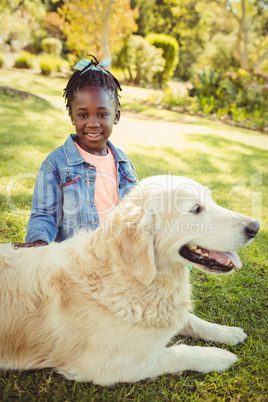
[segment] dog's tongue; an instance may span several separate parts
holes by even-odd
[[[211,251],[210,249],[210,253],[213,258],[218,262],[224,265],[228,260],[229,259],[232,263],[232,264],[238,268],[240,268],[242,267],[242,263],[239,256],[235,251],[229,252],[223,252]]]

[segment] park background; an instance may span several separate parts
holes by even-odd
[[[195,312],[202,318],[221,324],[241,326],[248,335],[247,341],[236,347],[216,345],[238,354],[239,360],[234,367],[223,373],[200,374],[188,371],[181,376],[171,375],[152,380],[103,388],[90,384],[67,381],[52,370],[18,372],[2,371],[0,375],[0,399],[4,401],[187,401],[267,401],[267,275],[268,211],[268,135],[268,9],[266,0],[209,1],[173,0],[83,0],[54,2],[49,0],[3,0],[0,5],[0,178],[0,230],[1,242],[23,241],[30,212],[33,187],[41,163],[51,151],[62,144],[73,129],[66,112],[62,93],[75,62],[92,54],[99,58],[112,56],[112,71],[122,83],[122,118],[112,135],[113,144],[124,150],[134,164],[140,178],[158,174],[175,174],[187,176],[213,188],[213,197],[221,205],[261,220],[261,230],[254,242],[239,252],[243,265],[242,269],[227,277],[214,277],[192,269],[191,276]],[[189,345],[214,346],[213,343],[187,339],[183,341]],[[181,338],[175,338],[172,342],[180,342]]]
[[[46,75],[68,72],[78,60],[92,54],[98,58],[109,57],[113,58],[112,69],[124,83],[164,89],[160,94],[155,94],[146,101],[152,104],[186,113],[218,119],[227,123],[268,132],[268,5],[266,0],[206,0],[202,1],[190,0],[62,0],[2,0],[0,7],[0,65],[4,66],[36,70]],[[174,82],[187,82],[188,91],[180,91],[181,86]],[[174,81],[169,84],[171,77]]]

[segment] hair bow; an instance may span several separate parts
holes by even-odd
[[[107,74],[107,73],[104,69],[108,67],[111,62],[111,59],[109,58],[103,58],[100,63],[95,66],[92,60],[87,59],[83,59],[78,62],[74,67],[74,69],[81,71],[81,75],[90,69],[93,70],[101,71]],[[89,67],[84,70],[82,69],[89,65]]]

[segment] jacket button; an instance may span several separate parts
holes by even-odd
[[[71,178],[68,176],[67,175],[66,181],[69,182],[71,181]]]
[[[122,188],[122,183],[120,183],[119,186],[119,188]]]

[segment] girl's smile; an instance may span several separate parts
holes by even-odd
[[[107,153],[106,143],[112,132],[113,124],[118,124],[120,117],[120,110],[116,108],[117,104],[111,93],[103,88],[92,86],[86,86],[81,89],[77,90],[72,105],[70,116],[72,122],[75,126],[77,135],[78,135],[77,142],[81,148],[90,153],[101,156],[106,155]]]

